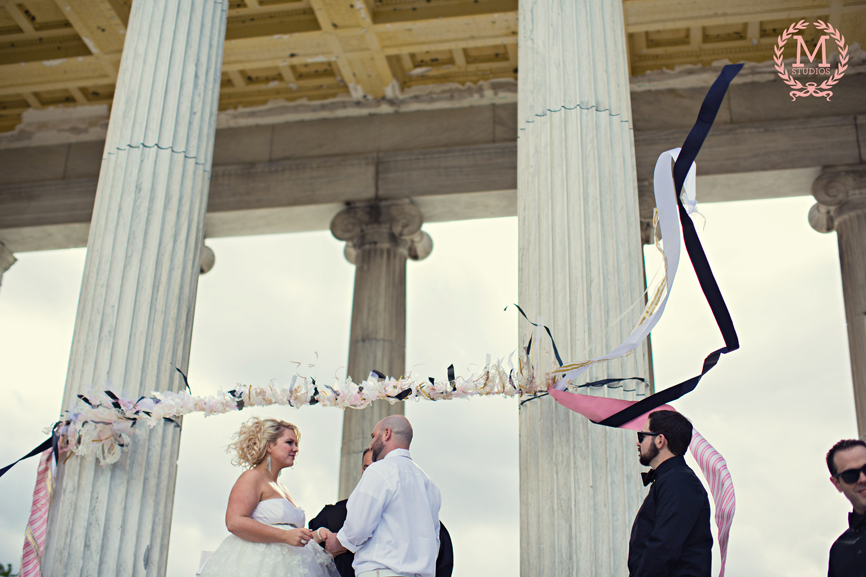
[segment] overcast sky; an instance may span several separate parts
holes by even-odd
[[[724,357],[694,392],[674,404],[727,459],[737,492],[737,511],[731,535],[727,576],[809,576],[825,573],[829,545],[845,529],[849,503],[831,487],[823,460],[827,450],[837,439],[856,435],[836,236],[816,233],[806,223],[811,197],[699,206],[707,224],[697,217],[698,230],[738,330],[742,349]],[[342,256],[343,245],[326,232],[208,240],[216,255],[216,267],[200,279],[189,377],[194,394],[207,395],[240,383],[258,385],[288,381],[297,370],[326,380],[345,373],[354,269]],[[405,410],[416,430],[412,454],[443,491],[442,520],[450,529],[455,548],[455,577],[482,575],[518,577],[519,542],[517,402],[509,399],[483,399],[409,403]],[[450,362],[463,374],[482,367],[487,354],[504,357],[516,347],[516,313],[501,310],[517,298],[517,220],[506,219],[425,225],[435,244],[429,259],[408,265],[407,366],[417,374],[443,376]],[[4,275],[0,298],[0,380],[2,384],[0,466],[16,459],[43,440],[42,429],[56,420],[64,384],[85,250],[17,254],[19,261]],[[212,417],[188,416],[184,420],[168,570],[171,577],[193,577],[201,549],[213,550],[227,534],[223,520],[228,492],[239,473],[223,450],[240,422],[252,415],[281,417],[297,424],[303,433],[297,465],[280,476],[310,517],[336,498],[342,413],[339,409],[274,407]],[[657,388],[672,385],[699,372],[704,355],[723,344],[685,256],[667,310],[652,336]],[[0,479],[0,562],[18,567],[37,463],[30,459]],[[646,249],[650,271],[659,264],[652,247]]]

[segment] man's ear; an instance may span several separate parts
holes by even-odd
[[[835,477],[831,476],[830,479],[831,482],[837,490],[837,491],[841,493],[842,492],[842,488],[840,487],[839,482]]]
[[[393,430],[389,428],[385,428],[382,437],[384,442],[385,441],[386,442],[390,440],[393,434]]]

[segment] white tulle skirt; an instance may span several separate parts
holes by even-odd
[[[233,535],[229,535],[207,561],[201,571],[201,577],[340,577],[332,556],[313,540],[303,547],[296,547],[279,543],[257,543],[246,541]]]

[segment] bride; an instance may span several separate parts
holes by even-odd
[[[287,490],[277,480],[281,469],[292,466],[298,452],[299,430],[295,425],[279,420],[253,417],[240,427],[228,449],[237,453],[232,464],[248,467],[237,480],[230,493],[226,515],[226,526],[231,533],[205,563],[201,572],[201,577],[339,577],[333,557],[319,545],[330,533],[324,528],[314,532],[305,528],[305,512],[293,502]]]

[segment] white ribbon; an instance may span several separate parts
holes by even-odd
[[[673,167],[681,148],[675,148],[662,153],[657,160],[654,173],[654,192],[663,248],[662,252],[665,262],[665,278],[651,292],[643,312],[629,335],[614,349],[606,355],[577,363],[566,364],[552,372],[562,374],[561,378],[552,386],[558,390],[565,390],[567,384],[578,377],[592,365],[624,356],[630,354],[650,333],[662,316],[674,282],[680,258],[681,248],[681,230],[673,176]],[[696,211],[695,176],[697,166],[693,163],[687,175],[683,186],[682,201],[689,214]]]

